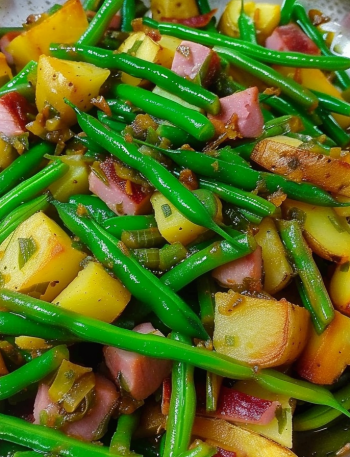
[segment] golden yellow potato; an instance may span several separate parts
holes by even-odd
[[[221,419],[212,419],[201,417],[196,417],[193,427],[192,432],[195,435],[206,440],[210,444],[218,446],[226,450],[235,452],[237,457],[297,457],[292,451],[287,448],[264,437],[257,433],[229,423]]]
[[[286,251],[280,238],[275,224],[273,218],[265,217],[259,225],[259,230],[255,237],[258,244],[262,249],[262,253],[264,273],[264,290],[272,295],[283,289],[289,282],[293,275],[293,270],[287,259]]]
[[[171,18],[184,19],[199,15],[199,11],[196,0],[176,0],[178,1],[170,0],[151,0],[151,10],[153,19],[159,21],[163,18]]]
[[[38,61],[41,54],[49,55],[49,47],[51,43],[71,44],[77,41],[87,28],[88,24],[85,12],[80,1],[81,0],[68,0],[61,9],[17,37],[12,41],[6,49],[13,57],[17,70],[19,70],[32,60]]]
[[[65,103],[64,98],[66,98],[83,111],[88,111],[92,106],[91,99],[98,95],[101,87],[110,74],[109,70],[100,68],[88,63],[62,60],[48,56],[43,55],[39,58],[38,67],[36,93],[36,105],[39,112],[48,104],[50,105],[60,113],[61,119],[66,125],[72,125],[76,123],[76,116],[72,108]]]
[[[150,199],[153,207],[158,228],[162,236],[170,243],[178,241],[185,245],[186,245],[197,239],[198,236],[203,234],[209,230],[207,228],[195,224],[190,221],[178,211],[170,201],[159,192],[155,192]],[[212,194],[212,215],[217,222],[222,221],[222,206],[220,200]]]
[[[307,344],[302,354],[298,360],[296,366],[297,371],[301,377],[315,384],[330,385],[334,383],[340,376],[350,362],[350,318],[341,314],[341,313],[335,310],[334,318],[322,334],[317,334],[314,328],[311,328]]]
[[[87,255],[73,248],[71,238],[52,220],[42,212],[38,212],[26,220],[11,234],[6,238],[0,246],[0,274],[5,288],[26,293],[31,293],[33,288],[38,285],[37,289],[40,289],[39,298],[48,301],[53,300],[76,276],[80,268],[80,263]]]
[[[267,3],[244,2],[244,11],[254,22],[259,43],[264,44],[265,40],[273,31],[278,25],[280,21],[280,5],[276,5]],[[219,23],[219,27],[220,31],[227,35],[234,37],[239,37],[238,20],[241,10],[241,0],[231,0],[226,6]]]
[[[347,262],[350,258],[350,227],[345,217],[338,216],[336,212],[331,208],[312,205],[302,202],[288,199],[284,201],[282,206],[284,215],[291,211],[299,211],[303,218],[303,233],[309,245],[314,252],[323,258],[340,263]]]
[[[213,338],[213,344],[216,351],[252,366],[265,367],[273,367],[293,362],[300,354],[306,343],[310,320],[308,311],[304,308],[292,304],[284,299],[280,301],[244,296],[231,290],[227,293],[218,292],[215,296],[215,322]]]
[[[108,323],[113,322],[121,313],[130,300],[131,296],[130,292],[125,288],[119,280],[109,275],[101,264],[90,261],[87,265],[69,285],[57,296],[53,302],[59,306],[84,315],[95,318]]]
[[[344,314],[350,317],[350,263],[348,262],[344,264],[337,266],[333,274],[329,284],[329,294],[333,304],[335,308]]]

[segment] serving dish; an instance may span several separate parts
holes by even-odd
[[[11,24],[16,25],[22,21],[18,21],[19,15],[22,17],[39,11],[41,4],[45,10],[48,6],[48,1],[44,4],[37,2],[34,9],[32,5],[28,5],[26,2],[24,6],[21,2],[18,3],[14,3],[2,6],[6,9],[4,14],[1,19],[6,21],[1,25],[7,25]],[[322,8],[334,17],[337,14],[337,20],[341,20],[345,14],[348,6],[350,6],[346,1],[343,5],[341,2],[338,6],[335,2],[329,9],[321,2],[317,2],[317,8]],[[213,6],[217,3],[216,2],[212,2]],[[28,7],[27,11],[24,7]],[[219,6],[222,7],[221,3]]]

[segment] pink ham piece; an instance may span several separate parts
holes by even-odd
[[[212,121],[215,127],[219,124],[229,125],[233,122],[237,124],[239,133],[242,137],[249,138],[256,138],[262,134],[263,130],[264,121],[258,98],[259,92],[257,87],[252,87],[242,91],[241,91],[220,99],[221,109],[220,113],[217,115],[208,114],[208,118]]]
[[[143,400],[156,391],[162,383],[164,379],[170,372],[172,365],[171,361],[153,358],[109,346],[105,346],[103,350],[106,364],[109,369],[114,380],[117,384],[121,375],[122,379],[122,386],[127,389],[131,396],[138,400]],[[160,337],[164,337],[161,332],[153,328],[152,324],[148,323],[144,323],[135,327],[133,331],[145,334],[151,333]]]
[[[103,376],[95,373],[95,378],[96,382],[95,387],[95,397],[93,405],[88,411],[83,418],[77,421],[69,423],[63,427],[63,431],[67,434],[83,440],[92,441],[100,439],[104,433],[105,426],[109,420],[117,404],[119,394],[114,384]]]
[[[28,121],[27,113],[34,113],[33,108],[23,96],[16,92],[11,92],[0,97],[0,132],[7,136],[21,135],[26,132],[25,126]]]
[[[98,440],[103,436],[104,428],[112,413],[117,404],[119,395],[115,386],[112,382],[99,374],[95,374],[95,399],[93,404],[84,417],[74,422],[69,423],[63,426],[62,431],[67,434],[83,440],[89,441]],[[49,388],[48,384],[40,383],[34,405],[34,424],[40,424],[40,414],[44,411],[47,413],[48,421],[45,425],[55,427],[55,419],[60,417],[60,412],[58,404],[52,402],[49,396]]]
[[[320,55],[320,50],[312,40],[294,23],[289,23],[291,24],[276,27],[272,34],[267,38],[265,44],[266,48],[279,51],[283,51],[300,52],[313,55]]]
[[[176,51],[172,64],[171,70],[180,76],[187,78],[191,80],[199,79],[203,86],[209,85],[211,81],[220,67],[220,62],[216,53],[211,48],[186,40],[181,42]]]
[[[141,185],[133,183],[117,176],[112,159],[107,159],[99,165],[106,176],[108,182],[106,183],[101,180],[94,172],[91,172],[89,176],[89,189],[108,205],[108,207],[118,215],[132,215],[147,214],[151,212],[151,207],[150,198],[152,194],[151,190],[144,190]]]
[[[208,413],[200,409],[199,413],[207,416],[224,419],[230,422],[239,423],[264,425],[270,423],[276,414],[276,409],[281,406],[280,402],[261,399],[257,397],[251,396],[234,389],[223,386],[221,388],[216,411]]]
[[[256,283],[261,285],[262,273],[262,250],[259,245],[252,253],[239,259],[235,260],[216,268],[212,272],[212,276],[224,287],[231,287],[235,285],[243,285],[245,279],[249,278],[255,281]]]

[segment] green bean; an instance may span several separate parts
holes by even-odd
[[[224,240],[220,242],[215,242],[204,249],[193,254],[174,267],[160,278],[163,283],[176,291],[180,290],[201,275],[206,273],[217,267],[229,262],[245,256],[252,252],[252,240],[245,235],[241,235],[236,238],[236,241],[241,245],[240,248],[234,247],[228,242]]]
[[[241,0],[241,10],[238,18],[239,38],[249,43],[257,44],[256,35],[256,31],[254,22],[251,17],[246,14],[244,10],[244,0]]]
[[[333,198],[325,191],[314,185],[307,183],[298,183],[288,180],[281,176],[265,172],[259,172],[242,164],[240,157],[236,162],[229,163],[219,159],[195,151],[181,150],[169,150],[161,149],[161,151],[179,165],[192,170],[200,175],[216,179],[222,182],[240,187],[247,191],[251,191],[261,186],[265,187],[268,192],[274,192],[280,189],[286,193],[289,197],[299,201],[303,201],[322,206],[343,206]]]
[[[0,244],[23,222],[38,211],[44,211],[49,207],[48,199],[47,195],[42,195],[26,203],[22,204],[9,213],[0,223]]]
[[[263,218],[262,216],[257,215],[253,212],[242,208],[237,208],[237,211],[243,215],[249,222],[253,224],[258,225],[260,224]]]
[[[246,210],[250,211],[259,216],[264,217],[272,215],[276,210],[276,206],[261,197],[250,192],[243,191],[232,186],[209,179],[199,178],[198,180],[200,188],[211,190],[219,196],[222,200],[226,201]]]
[[[143,457],[130,451],[130,446],[132,435],[136,429],[138,425],[140,417],[139,410],[131,414],[123,414],[119,417],[116,431],[112,437],[110,445],[110,450],[112,454],[118,453],[124,456]]]
[[[264,64],[259,62],[248,56],[237,51],[217,46],[213,48],[218,54],[219,56],[224,57],[234,66],[244,70],[257,77],[264,82],[269,85],[279,88],[282,93],[286,95],[306,109],[312,110],[318,106],[318,98],[306,88],[302,86],[292,79],[284,77],[274,69]]]
[[[124,0],[122,5],[121,12],[121,30],[124,32],[130,32],[133,30],[132,25],[132,20],[135,19],[136,11],[136,9],[135,0]]]
[[[56,161],[46,167],[35,175],[19,184],[0,198],[0,221],[19,205],[28,201],[44,190],[50,185],[65,174],[70,167],[61,161]]]
[[[79,59],[92,64],[106,68],[123,71],[135,77],[149,80],[161,88],[180,97],[191,104],[199,107],[212,114],[217,114],[220,110],[220,104],[218,96],[212,93],[206,89],[180,76],[168,69],[159,65],[147,61],[125,53],[116,54],[111,51],[99,49],[99,48],[80,45],[73,46],[51,45],[50,50],[53,55],[59,58]],[[118,94],[118,85],[112,90]],[[123,110],[123,114],[126,115],[126,110]],[[135,89],[137,87],[131,86]],[[113,106],[111,108],[113,112]]]
[[[83,4],[83,7],[85,11],[89,10],[90,11],[97,11],[102,1],[103,0],[85,0]]]
[[[184,130],[195,138],[200,141],[206,141],[212,139],[215,133],[215,129],[212,123],[202,114],[191,109],[181,106],[180,104],[148,91],[140,87],[136,87],[124,84],[119,84],[116,90],[119,97],[129,101],[149,114],[166,120],[170,122]]]
[[[50,326],[54,322],[55,326],[61,327],[81,339],[88,341],[111,346],[152,357],[165,359],[188,363],[221,376],[236,379],[254,379],[271,391],[282,394],[289,393],[291,397],[312,403],[329,406],[338,410],[350,418],[350,413],[335,400],[331,392],[320,386],[304,381],[294,379],[273,369],[262,369],[257,372],[252,368],[237,362],[233,359],[222,354],[204,350],[176,341],[150,334],[147,335],[124,329],[78,314],[37,299],[12,291],[0,288],[0,305],[11,311],[25,316],[37,322]],[[3,424],[1,415],[0,424]]]
[[[322,34],[318,30],[311,22],[306,11],[302,5],[296,2],[293,8],[293,17],[303,30],[314,42],[319,48],[324,55],[330,57],[334,56],[333,52],[328,48],[324,40]],[[338,68],[334,68],[337,79],[342,89],[345,90],[350,87],[350,78],[348,74],[342,69]]]
[[[268,49],[263,47],[221,34],[193,28],[178,24],[166,23],[159,23],[149,18],[143,18],[143,24],[159,30],[161,34],[173,36],[185,40],[193,41],[208,46],[220,46],[225,47],[230,50],[236,50],[250,56],[255,59],[268,64],[274,64],[295,67],[318,68],[324,70],[345,70],[350,67],[350,60],[345,57],[330,55],[332,56],[312,56],[297,52],[281,52]]]
[[[109,99],[107,101],[110,108],[115,117],[116,117],[120,120],[127,123],[132,123],[135,119],[137,114],[129,104],[117,99]]]
[[[322,121],[322,127],[328,136],[334,140],[336,144],[344,148],[348,145],[350,141],[350,137],[348,133],[342,129],[338,123],[332,115],[327,113],[322,109],[318,107],[317,112]]]
[[[160,250],[159,248],[141,248],[139,249],[134,249],[133,248],[132,253],[141,265],[145,268],[152,270],[157,270],[161,267],[159,267],[160,263],[160,258],[159,254]]]
[[[194,382],[194,369],[193,365],[181,362],[174,362],[172,372],[172,387],[169,411],[167,422],[167,430],[164,447],[163,455],[169,457],[175,457],[187,450],[190,443],[192,428],[196,411],[196,394]],[[187,345],[191,345],[190,339],[178,333],[172,333],[171,338],[176,341],[179,341]]]
[[[81,205],[85,207],[92,218],[96,220],[97,223],[102,224],[106,223],[107,225],[110,220],[115,218],[115,213],[109,208],[105,202],[98,197],[94,195],[77,194],[69,197],[68,203],[76,205],[76,206]]]
[[[192,448],[191,450],[185,451],[178,455],[177,457],[211,457],[217,455],[217,448],[209,445],[206,443],[201,441],[197,443],[196,447]]]
[[[34,61],[30,61],[23,69],[8,82],[0,88],[0,97],[10,92],[16,91],[20,93],[20,94],[29,98],[34,98],[34,92],[32,84],[28,81],[28,77],[36,72],[38,63]]]
[[[121,241],[125,244],[127,248],[135,249],[144,248],[150,248],[159,246],[164,244],[165,240],[160,233],[157,227],[150,228],[139,230],[124,230],[121,235]]]
[[[64,457],[111,457],[109,449],[103,446],[87,443],[68,436],[57,430],[44,426],[32,424],[22,419],[0,413],[0,439],[29,447],[38,452],[45,453],[54,453]]]
[[[350,116],[350,103],[343,100],[327,94],[318,91],[312,90],[313,93],[318,97],[321,107],[329,111],[340,114],[346,116]]]
[[[179,328],[184,333],[206,339],[207,335],[200,321],[194,312],[187,306],[185,302],[148,270],[141,267],[137,260],[132,257],[124,244],[120,242],[97,224],[94,220],[78,216],[74,206],[57,202],[53,202],[63,222],[74,234],[80,238],[81,242],[88,246],[97,259],[113,272],[136,298],[149,304],[165,325],[176,330]]]
[[[283,220],[278,220],[278,226],[281,237],[287,251],[290,255],[303,284],[310,303],[313,309],[314,318],[319,323],[315,326],[315,330],[322,333],[334,317],[334,309],[320,273],[315,263],[308,247],[303,237],[301,229],[298,222],[294,220],[289,221]]]
[[[156,131],[159,136],[167,138],[171,144],[173,148],[178,148],[185,144],[191,144],[195,149],[200,149],[203,144],[196,139],[191,135],[183,130],[172,125],[164,124],[160,124]]]
[[[109,233],[113,235],[117,238],[121,238],[122,232],[125,230],[141,230],[148,229],[153,227],[157,227],[155,219],[153,215],[128,215],[124,216],[113,217],[106,220],[101,224]]]
[[[203,226],[219,234],[224,238],[232,242],[226,232],[215,223],[205,207],[195,195],[186,188],[162,165],[150,156],[142,155],[134,144],[128,142],[120,135],[107,129],[98,121],[91,116],[82,112],[72,105],[77,114],[79,124],[87,134],[96,140],[112,154],[130,166],[141,172],[153,185],[159,191],[178,209],[182,212],[184,216],[196,224]]]
[[[288,24],[291,20],[292,18],[293,8],[296,0],[284,0],[281,7],[281,12],[280,25],[284,25]]]
[[[45,154],[53,154],[54,150],[54,145],[47,143],[40,143],[21,155],[16,159],[6,168],[0,173],[0,196],[11,190],[14,186],[27,177],[41,162]]]
[[[210,337],[212,337],[214,329],[214,317],[215,303],[214,296],[217,290],[213,278],[209,274],[205,274],[198,277],[196,281],[197,288],[198,300],[200,307],[200,314],[202,322]]]
[[[87,45],[96,45],[102,37],[106,30],[110,22],[114,15],[118,12],[122,5],[123,0],[105,0],[99,8],[96,14],[90,23],[87,29],[79,39],[76,44],[80,45],[84,44]]]
[[[295,281],[303,306],[309,311],[312,322],[318,334],[322,333],[324,329],[324,324],[323,324],[321,319],[319,319],[318,315],[315,311],[313,306],[310,300],[309,294],[308,294],[304,285],[300,277],[296,277]]]
[[[169,270],[175,265],[186,258],[188,252],[186,248],[179,242],[175,242],[164,246],[159,250],[159,266],[160,270],[165,271]]]
[[[296,431],[305,431],[314,429],[318,429],[325,426],[340,416],[336,411],[330,408],[323,406],[314,406],[301,413],[296,415],[293,419],[293,429]],[[344,408],[350,410],[350,383],[345,386],[334,393],[334,397],[336,398],[338,402],[342,404]]]
[[[68,342],[76,341],[76,339],[70,335],[70,333],[63,331],[59,328],[51,327],[47,327],[36,322],[26,319],[21,316],[6,312],[0,311],[0,333],[3,335],[19,336],[18,335],[37,337],[47,340],[55,340],[67,343]]]
[[[126,125],[125,123],[115,119],[111,116],[101,111],[98,111],[97,116],[100,121],[113,130],[118,132],[122,132],[125,129]]]
[[[38,457],[36,456],[49,457],[51,456],[55,457],[51,454],[49,455],[47,454],[43,455],[43,454],[35,452],[36,451],[19,451],[14,454],[13,457]]]
[[[39,381],[58,368],[62,361],[69,358],[69,354],[66,346],[60,345],[62,346],[57,346],[49,350],[45,353],[29,362],[12,372],[0,378],[0,400],[8,398],[19,392],[23,389],[34,383]]]

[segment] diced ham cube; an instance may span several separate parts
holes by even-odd
[[[261,284],[262,276],[262,250],[259,245],[253,252],[239,259],[235,260],[216,268],[212,271],[212,275],[222,286],[231,288],[234,285],[243,285],[246,278],[253,279],[256,283]]]
[[[26,98],[16,92],[11,92],[4,95],[0,98],[0,132],[7,136],[21,135],[27,131],[25,127],[28,122],[28,113],[33,113],[33,108],[26,99]]]
[[[220,113],[217,115],[208,114],[208,118],[212,121],[216,128],[218,124],[229,125],[232,123],[237,124],[239,134],[243,137],[248,138],[255,138],[261,135],[263,131],[264,120],[259,103],[259,93],[257,87],[252,87],[242,91],[241,91],[220,99],[221,109]]]
[[[140,185],[121,178],[117,176],[112,159],[107,159],[99,165],[106,176],[108,182],[106,183],[101,180],[94,172],[91,172],[89,176],[89,189],[108,205],[108,207],[118,215],[129,215],[148,214],[151,210],[150,198],[152,194],[151,190],[146,190]]]
[[[181,42],[176,51],[174,57],[171,69],[173,71],[180,76],[193,80],[199,80],[204,86],[210,84],[211,81],[220,67],[220,62],[216,53],[211,49],[200,44],[185,40]]]
[[[103,349],[106,364],[110,371],[114,380],[118,383],[121,376],[121,385],[128,390],[131,396],[138,400],[143,400],[156,391],[170,371],[172,365],[171,361],[167,360],[153,358],[141,355],[136,353],[123,350],[110,346],[107,346]],[[151,324],[142,324],[134,328],[134,331],[145,334],[152,333],[160,337],[164,337],[161,332],[155,330]]]
[[[218,400],[217,408],[215,412],[206,412],[204,408],[200,406],[198,410],[199,414],[203,414],[207,416],[224,419],[230,422],[239,423],[266,425],[272,421],[276,414],[276,409],[281,406],[280,402],[267,400],[252,396],[228,387],[222,386],[220,390],[220,394]]]
[[[104,431],[104,427],[110,419],[111,415],[117,404],[119,394],[114,384],[103,376],[96,373],[95,378],[96,382],[95,387],[95,398],[92,406],[82,419],[67,424],[62,429],[66,434],[88,441],[99,440],[103,435]]]
[[[308,54],[316,55],[320,55],[320,50],[312,40],[301,30],[299,26],[293,23],[289,23],[291,24],[276,27],[272,34],[267,38],[265,44],[266,48],[267,48],[279,51],[283,51],[300,52]]]
[[[45,411],[47,415],[47,419],[46,426],[54,426],[55,418],[59,417],[59,408],[57,403],[53,403],[50,398],[48,393],[49,389],[49,385],[44,383],[40,383],[38,389],[35,400],[34,405],[34,409],[33,413],[34,419],[34,424],[40,424],[40,416],[43,411]]]
[[[99,374],[95,374],[95,397],[93,405],[87,412],[83,418],[73,422],[64,425],[61,430],[68,435],[72,435],[79,439],[90,441],[99,439],[103,436],[104,430],[104,426],[107,422],[116,406],[119,396],[115,384]],[[49,388],[48,384],[40,383],[34,405],[34,424],[40,424],[40,414],[45,411],[48,419],[45,425],[54,427],[58,425],[54,421],[61,416],[60,409],[57,403],[52,402],[49,396]]]

